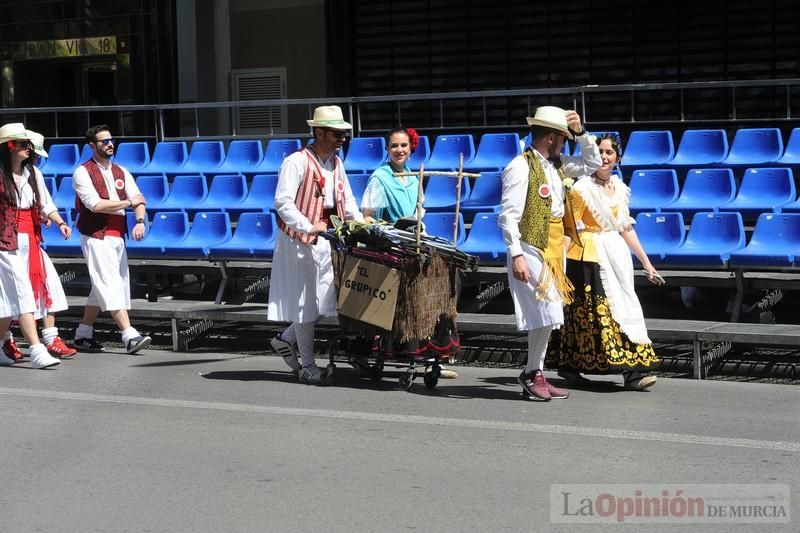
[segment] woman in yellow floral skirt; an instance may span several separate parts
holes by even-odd
[[[622,154],[616,137],[603,136],[598,141],[603,166],[593,174],[580,179],[568,190],[574,215],[580,230],[580,242],[574,242],[568,252],[566,272],[575,289],[574,301],[564,307],[564,326],[552,334],[548,348],[547,366],[558,369],[559,375],[573,385],[590,386],[591,382],[580,374],[623,374],[626,389],[642,390],[656,383],[656,377],[646,373],[659,363],[648,336],[641,307],[634,290],[633,265],[629,249],[638,257],[649,280],[655,284],[662,284],[663,280],[649,260],[638,239],[629,212],[630,189],[612,172]]]

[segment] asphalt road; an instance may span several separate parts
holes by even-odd
[[[442,380],[435,391],[427,391],[420,380],[410,392],[399,390],[391,370],[382,383],[362,382],[347,365],[339,365],[331,387],[300,386],[276,357],[217,353],[180,354],[152,350],[139,357],[122,353],[84,354],[50,371],[0,367],[0,407],[3,413],[0,434],[0,532],[24,532],[509,531],[799,531],[800,497],[794,494],[787,523],[773,524],[621,524],[596,521],[580,525],[550,522],[565,504],[559,492],[551,510],[552,484],[635,484],[655,488],[700,484],[769,484],[796,488],[800,479],[800,386],[663,379],[649,392],[622,391],[619,377],[594,390],[574,390],[570,399],[543,404],[520,400],[516,370],[464,367],[457,380]]]

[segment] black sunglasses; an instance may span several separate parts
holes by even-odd
[[[105,146],[107,146],[110,144],[115,144],[115,139],[113,138],[107,138],[109,139],[97,140],[94,142],[97,144],[101,144]]]
[[[326,129],[325,131],[333,133],[334,136],[338,139],[342,139],[347,137],[347,132],[342,130],[340,130]]]

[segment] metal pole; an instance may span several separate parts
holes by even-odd
[[[736,89],[734,85],[732,88],[731,86],[732,108],[732,120],[736,120],[737,116],[736,101]]]
[[[453,233],[454,231],[453,244],[457,246],[458,240],[458,223],[460,208],[460,200],[463,176],[463,165],[464,155],[462,151],[459,157],[459,164],[457,180],[456,197],[456,201]]]
[[[199,129],[199,110],[198,108],[194,108],[194,112],[195,132],[195,136],[198,137],[200,136]]]

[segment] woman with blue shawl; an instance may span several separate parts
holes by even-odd
[[[409,157],[417,148],[420,138],[413,128],[395,128],[387,135],[388,160],[374,170],[368,182],[361,204],[361,209],[366,222],[381,220],[394,225],[401,218],[416,219],[416,209],[419,191],[418,176],[394,176],[393,172],[410,172],[407,162]],[[369,375],[369,366],[366,360],[357,358],[351,363],[362,375]],[[458,376],[456,372],[441,366],[440,378],[452,379]],[[393,339],[384,339],[388,346],[394,347]]]
[[[410,172],[407,161],[418,145],[419,138],[415,130],[408,128],[395,128],[389,133],[387,140],[389,159],[373,171],[369,180],[362,200],[361,207],[365,220],[382,220],[393,224],[400,218],[415,216],[418,196],[418,178],[414,176],[394,177],[393,172]]]

